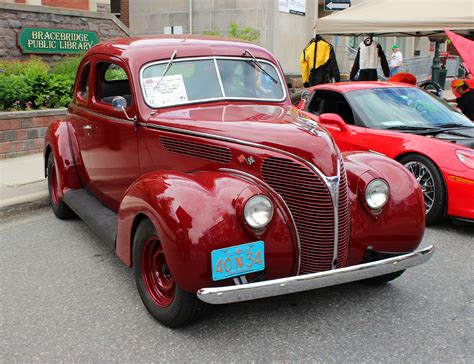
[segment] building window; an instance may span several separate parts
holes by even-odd
[[[121,10],[121,0],[112,0],[110,1],[111,9],[111,13],[117,16],[120,16]]]

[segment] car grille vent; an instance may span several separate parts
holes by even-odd
[[[214,146],[182,140],[177,139],[164,136],[160,136],[160,141],[164,148],[168,151],[178,153],[221,163],[228,163],[231,161],[232,155],[229,149],[224,147]]]
[[[312,273],[331,269],[334,251],[334,210],[330,193],[323,180],[307,167],[283,158],[269,157],[262,162],[262,174],[264,181],[270,185],[276,192],[280,194],[290,209],[298,231],[301,249],[300,258],[300,274]],[[339,205],[339,233],[337,267],[343,266],[347,258],[349,235],[349,206],[346,175],[343,168],[341,174]]]

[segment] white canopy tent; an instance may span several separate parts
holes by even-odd
[[[376,35],[397,36],[426,36],[438,34],[444,34],[442,29],[447,28],[451,30],[474,30],[474,0],[366,0],[347,9],[316,20],[315,27],[316,34],[325,35],[356,35],[366,33],[371,33]]]

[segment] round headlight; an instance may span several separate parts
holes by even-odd
[[[375,179],[369,183],[366,188],[365,192],[365,196],[367,204],[370,208],[374,210],[378,210],[382,208],[387,202],[389,197],[389,187],[386,181],[379,179]]]
[[[263,195],[256,195],[249,199],[246,203],[244,209],[244,216],[246,223],[250,226],[255,229],[259,229],[263,228],[268,225],[272,218],[274,210],[273,204],[269,198]]]

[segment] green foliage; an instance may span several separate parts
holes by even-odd
[[[104,79],[107,81],[123,80],[127,80],[129,78],[128,77],[124,69],[113,64],[111,64],[107,69],[104,75]]]
[[[70,57],[65,57],[54,66],[52,72],[54,74],[59,74],[67,77],[73,80],[74,80],[77,72],[77,70],[82,59],[82,56],[68,56]]]
[[[20,106],[20,103],[26,101],[32,94],[32,90],[31,86],[27,83],[25,77],[21,75],[8,74],[6,75],[0,75],[0,109],[8,109],[14,106],[13,104]]]
[[[0,76],[0,110],[28,108],[55,108],[68,106],[72,99],[74,81],[81,57],[65,57],[51,69],[50,65],[38,58],[33,57],[26,61],[0,61],[0,70],[4,71]]]
[[[233,38],[236,38],[247,41],[252,42],[256,40],[260,37],[260,32],[250,27],[246,27],[241,29],[240,30],[238,24],[234,23],[231,23],[229,32],[229,36]]]
[[[231,23],[228,35],[230,37],[252,42],[257,41],[260,36],[260,31],[257,30],[250,27],[245,27],[239,30],[239,25],[236,23]],[[205,31],[202,35],[216,36],[220,36],[219,31]]]
[[[202,35],[213,36],[220,36],[220,35],[219,31],[206,31],[202,33],[204,34]]]

